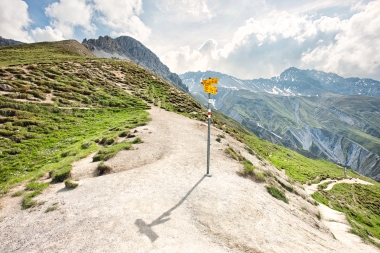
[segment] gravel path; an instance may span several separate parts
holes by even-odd
[[[236,172],[242,170],[242,165],[228,157],[223,150],[229,145],[239,151],[258,167],[263,166],[257,158],[246,153],[243,145],[228,136],[219,143],[214,140],[221,130],[212,129],[211,148],[211,169],[212,177],[205,177],[207,130],[206,124],[183,117],[154,107],[150,112],[152,120],[147,126],[139,127],[137,133],[144,143],[135,145],[133,150],[120,152],[117,156],[107,162],[117,173],[107,175],[100,177],[93,177],[94,166],[90,157],[76,163],[73,170],[76,177],[80,179],[80,184],[75,190],[65,190],[63,184],[55,184],[35,199],[45,203],[38,207],[24,211],[20,210],[21,197],[11,198],[10,193],[1,199],[0,222],[0,252],[380,252],[372,246],[364,244],[359,240],[352,243],[339,239],[335,240],[323,221],[319,221],[314,214],[319,210],[299,196],[287,193],[291,204],[286,204],[270,196],[265,189],[265,184],[260,184],[239,176]],[[264,169],[271,170],[280,176],[284,176],[277,170],[267,165]],[[57,210],[45,213],[46,208],[57,205]]]

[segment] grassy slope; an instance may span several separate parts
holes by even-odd
[[[0,64],[5,66],[0,68],[1,83],[9,85],[12,89],[5,92],[0,96],[0,157],[2,161],[0,165],[0,192],[5,192],[13,185],[26,179],[38,178],[43,173],[51,171],[64,171],[74,161],[86,156],[90,153],[100,149],[104,149],[112,145],[117,136],[134,127],[145,124],[149,121],[148,114],[145,110],[149,108],[146,102],[151,102],[170,111],[175,111],[193,117],[202,117],[201,108],[192,98],[174,88],[159,77],[131,63],[124,61],[86,58],[71,48],[65,48],[65,43],[38,43],[29,45],[24,45],[0,48]],[[27,60],[33,62],[44,62],[24,65],[15,64],[18,55],[22,55],[21,63]],[[109,140],[102,145],[96,145],[104,138]],[[56,58],[53,62],[48,62],[53,53]],[[12,62],[8,61],[10,55],[14,55]],[[131,95],[124,91],[128,88]]]
[[[214,119],[216,125],[247,145],[259,159],[262,157],[269,161],[279,169],[285,169],[286,173],[291,179],[299,182],[308,184],[317,183],[327,178],[340,179],[344,178],[344,172],[343,168],[324,160],[314,160],[303,156],[298,153],[283,147],[258,138],[251,134],[240,125],[232,120],[216,113],[216,119]],[[360,236],[365,240],[369,241],[380,247],[370,236],[380,239],[380,216],[379,212],[380,208],[380,183],[361,175],[352,170],[347,170],[347,177],[359,178],[372,183],[375,185],[357,185],[339,184],[335,185],[331,191],[325,191],[321,188],[317,192],[311,196],[320,203],[328,205],[334,209],[345,213],[348,220],[353,227],[352,232]],[[220,126],[226,125],[225,128]]]
[[[71,163],[97,150],[109,151],[114,149],[113,140],[135,126],[145,124],[149,121],[146,102],[154,103],[168,110],[205,121],[206,117],[205,111],[194,99],[172,87],[157,76],[127,61],[86,58],[76,49],[65,48],[64,43],[40,43],[26,46],[0,48],[0,74],[1,82],[9,85],[14,89],[0,96],[0,192],[5,192],[14,185],[25,180],[37,179],[45,172],[70,168]],[[343,176],[343,169],[333,164],[319,160],[311,160],[287,149],[262,140],[251,134],[238,123],[216,112],[213,118],[213,124],[246,144],[259,158],[263,157],[280,169],[284,167],[289,177],[300,182],[317,182],[327,177],[337,178]],[[371,211],[370,206],[360,204],[354,208],[347,206],[348,210],[357,215]],[[368,232],[363,221],[349,217],[356,225],[355,230],[359,234]],[[377,184],[368,188],[374,193],[374,198],[379,198],[377,183],[349,171],[350,176],[363,178]],[[25,206],[34,205],[32,197],[42,190],[38,189],[25,195]],[[330,191],[331,195],[325,197],[327,202],[339,199],[343,195]],[[348,191],[343,191],[348,199],[342,199],[341,202],[349,201]],[[372,224],[378,224],[376,218],[372,218]],[[372,232],[374,236],[380,239],[378,233]],[[52,95],[52,101],[46,100]],[[53,54],[56,58],[51,61]],[[130,94],[125,93],[126,88]]]

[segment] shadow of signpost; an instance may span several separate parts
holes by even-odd
[[[147,224],[141,219],[136,219],[135,224],[139,229],[139,232],[146,235],[153,243],[158,237],[158,235],[153,231],[151,227],[167,222],[170,218],[170,214],[182,204],[202,181],[206,176],[203,176],[189,191],[177,204],[167,211],[165,212],[160,216],[149,224]]]

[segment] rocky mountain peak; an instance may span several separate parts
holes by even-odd
[[[161,62],[159,58],[150,50],[146,47],[140,42],[133,38],[128,36],[121,36],[114,39],[108,36],[101,36],[97,39],[83,39],[82,45],[84,46],[92,52],[98,57],[126,59],[131,61],[151,71],[160,76],[178,88],[188,93],[188,87],[182,83],[182,81],[177,74],[170,72],[169,68]]]

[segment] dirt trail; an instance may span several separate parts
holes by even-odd
[[[235,173],[242,169],[242,165],[228,157],[224,151],[228,144],[238,150],[256,165],[261,166],[259,160],[245,152],[243,145],[228,136],[219,143],[214,140],[220,131],[212,128],[211,149],[211,169],[212,177],[205,177],[207,131],[206,124],[183,117],[154,107],[150,112],[153,120],[146,126],[137,129],[139,135],[145,143],[134,145],[135,149],[121,152],[107,163],[119,173],[93,178],[91,158],[75,163],[74,171],[81,180],[77,189],[65,190],[63,184],[57,184],[44,191],[37,199],[45,202],[40,206],[31,210],[21,211],[20,206],[21,197],[11,199],[8,194],[2,200],[2,208],[0,212],[0,252],[380,252],[374,246],[364,244],[358,240],[352,243],[339,239],[335,240],[329,230],[315,217],[316,208],[299,196],[289,194],[290,204],[286,204],[270,196],[265,189],[265,184],[259,184],[239,176]],[[46,208],[54,205],[59,206],[57,210],[45,213]],[[277,174],[275,168],[265,166]]]
[[[352,228],[346,219],[345,214],[332,209],[322,204],[318,206],[321,216],[323,217],[323,222],[329,229],[334,235],[336,239],[345,243],[348,247],[354,248],[358,244],[362,243],[361,238],[349,232]],[[341,183],[353,184],[357,183],[362,184],[373,185],[366,181],[360,179],[354,178],[350,179],[336,180],[328,179],[324,180],[317,184],[308,185],[304,185],[305,190],[309,195],[312,194],[318,190],[318,185],[322,184],[326,182],[330,182],[325,190],[331,190],[334,185]]]

